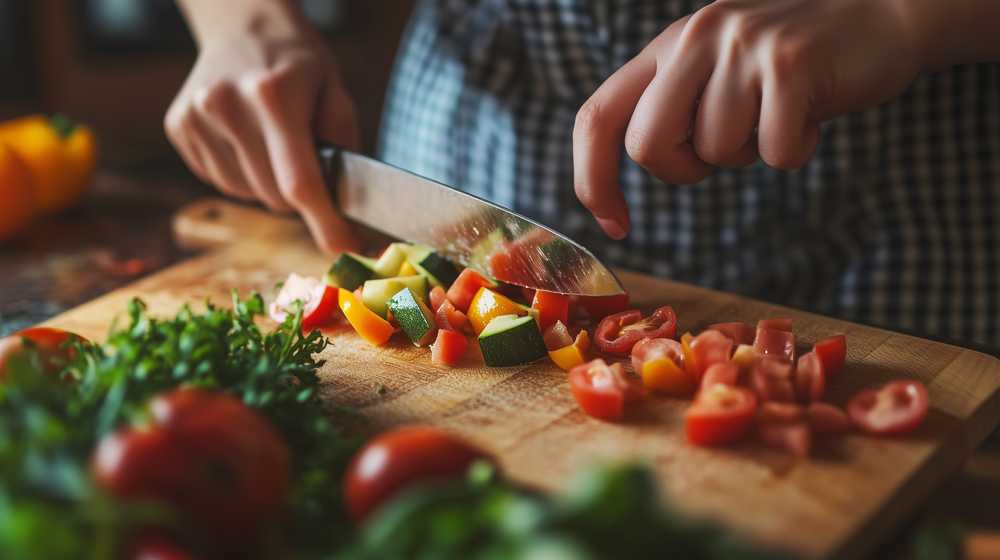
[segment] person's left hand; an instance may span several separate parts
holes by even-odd
[[[656,177],[670,183],[694,183],[708,176],[714,167],[742,167],[759,159],[781,170],[801,167],[815,151],[819,134],[818,123],[835,116],[875,105],[898,95],[923,67],[920,15],[915,13],[917,3],[892,0],[720,0],[670,25],[639,54],[606,80],[579,111],[573,132],[575,189],[580,200],[593,214],[608,236],[621,239],[629,229],[628,212],[618,179],[622,143],[630,157]]]

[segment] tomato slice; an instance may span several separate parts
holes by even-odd
[[[641,375],[645,387],[652,390],[676,397],[684,397],[690,395],[696,387],[695,379],[686,369],[684,365],[684,354],[682,345],[675,340],[662,338],[649,338],[638,341],[631,351],[631,358],[634,370]]]
[[[754,349],[760,356],[771,356],[780,358],[790,363],[795,361],[795,335],[790,331],[781,330],[767,327],[762,328],[758,327],[754,344]]]
[[[465,354],[469,345],[468,340],[463,334],[447,329],[439,329],[435,342],[431,346],[431,357],[432,363],[443,365],[453,366],[457,364]]]
[[[740,374],[740,369],[735,363],[729,361],[716,363],[707,368],[703,376],[701,383],[702,390],[708,389],[715,385],[720,384],[731,386],[736,386],[739,380]]]
[[[758,438],[767,446],[779,450],[788,452],[797,457],[805,457],[809,455],[812,443],[812,433],[807,423],[801,422],[760,424],[757,428]]]
[[[845,412],[841,409],[833,405],[822,402],[813,402],[808,407],[806,411],[806,417],[809,424],[814,433],[821,434],[835,434],[844,433],[850,430],[851,426],[850,420]]]
[[[793,328],[793,323],[791,318],[772,318],[770,319],[763,319],[758,321],[757,325],[757,329],[770,329],[787,332],[792,332]]]
[[[627,355],[638,341],[644,338],[673,338],[676,330],[676,316],[671,306],[664,306],[657,309],[647,317],[643,318],[640,310],[629,310],[605,317],[599,324],[595,333],[595,343],[601,351],[611,355],[622,356]]]
[[[471,330],[467,316],[456,308],[450,300],[445,299],[437,309],[435,315],[435,324],[439,329],[460,332],[467,332]]]
[[[560,321],[557,321],[545,329],[543,333],[543,339],[548,351],[553,351],[573,344],[574,340],[565,324]]]
[[[628,293],[609,296],[579,296],[576,300],[576,305],[585,311],[591,320],[600,320],[612,314],[628,310],[630,299]]]
[[[431,310],[438,311],[443,303],[449,300],[444,289],[440,286],[434,286],[429,293],[429,299],[431,306]]]
[[[447,290],[447,297],[455,306],[459,310],[463,312],[468,312],[469,307],[473,298],[481,287],[486,287],[491,288],[495,287],[495,283],[474,269],[465,268]]]
[[[770,401],[795,402],[795,392],[793,384],[793,364],[772,356],[766,356],[756,362],[751,372],[751,386],[761,401]]]
[[[823,364],[823,369],[828,379],[831,379],[839,374],[846,360],[846,337],[843,335],[837,335],[821,340],[814,345],[813,350],[819,357]]]
[[[561,322],[566,325],[569,320],[569,296],[540,290],[536,290],[532,302],[531,307],[538,311],[538,316],[539,328],[545,329],[557,322]]]
[[[408,426],[384,433],[371,440],[352,460],[345,476],[344,495],[349,515],[357,522],[362,522],[374,511],[398,493],[423,483],[459,478],[465,475],[470,465],[478,460],[491,460],[489,455],[458,437],[436,428],[428,426]]]
[[[825,393],[826,379],[822,361],[816,353],[811,351],[799,357],[794,374],[794,382],[796,394],[799,401],[806,403],[820,401]]]
[[[927,415],[929,407],[929,397],[925,386],[917,380],[896,380],[885,385],[878,390],[868,389],[856,394],[848,403],[847,410],[852,422],[869,434],[886,436],[906,434],[916,430],[923,422]]]
[[[598,358],[573,368],[568,374],[572,394],[583,411],[592,417],[607,421],[616,421],[623,418],[627,404],[642,397],[645,392],[638,380],[631,376],[626,375],[620,362],[609,366],[604,360]]]
[[[281,289],[269,308],[269,314],[274,321],[281,323],[291,314],[295,312],[295,302],[301,302],[302,308],[302,331],[309,331],[332,322],[336,313],[338,302],[338,293],[337,288],[329,286],[317,278],[300,276],[292,272],[285,281]]]
[[[718,323],[709,325],[708,330],[714,330],[723,334],[732,340],[734,345],[747,344],[753,344],[755,331],[750,325],[742,322],[728,322],[726,323]]]
[[[757,397],[746,388],[717,384],[702,390],[694,402],[685,413],[685,431],[688,442],[702,446],[722,445],[736,442],[744,437],[752,423],[757,406]]]
[[[692,339],[690,345],[697,367],[696,371],[699,379],[704,375],[708,368],[715,364],[729,362],[733,349],[733,341],[723,334],[715,330],[707,330]]]

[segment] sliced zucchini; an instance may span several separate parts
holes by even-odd
[[[458,277],[458,271],[455,265],[428,247],[420,245],[413,245],[409,251],[408,260],[417,272],[426,276],[433,286],[441,286],[446,289]]]
[[[340,255],[330,268],[325,277],[327,284],[353,291],[375,275],[374,269],[375,263],[373,259],[352,253],[346,252]]]
[[[386,318],[387,301],[404,287],[409,287],[419,299],[426,300],[428,282],[426,277],[419,275],[368,280],[364,283],[362,291],[362,300],[365,306],[382,317]]]
[[[410,246],[408,243],[391,243],[375,263],[373,268],[376,276],[380,278],[390,278],[398,275],[400,268],[407,258],[407,251]]]
[[[418,346],[425,346],[433,342],[436,332],[436,328],[433,315],[425,303],[409,287],[405,287],[388,300],[387,306],[396,321],[414,344]]]
[[[536,319],[532,316],[501,315],[492,319],[479,335],[478,340],[485,364],[492,367],[511,366],[532,362],[547,355],[547,351]]]

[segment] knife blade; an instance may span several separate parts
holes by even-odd
[[[363,155],[326,144],[319,144],[317,150],[327,184],[340,211],[349,218],[401,240],[428,245],[444,256],[464,266],[476,269],[499,280],[528,288],[573,295],[602,296],[621,294],[624,290],[618,278],[587,249],[552,229],[494,203]]]

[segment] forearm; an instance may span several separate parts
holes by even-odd
[[[1000,61],[1000,2],[993,0],[896,0],[901,16],[907,23],[916,39],[915,43],[920,52],[924,68],[928,70],[936,70],[959,64],[989,61]]]
[[[238,34],[250,34],[268,38],[282,38],[312,32],[312,29],[293,0],[228,0],[224,2],[216,0],[176,0],[199,46],[203,47],[209,40],[224,40],[230,36]]]

